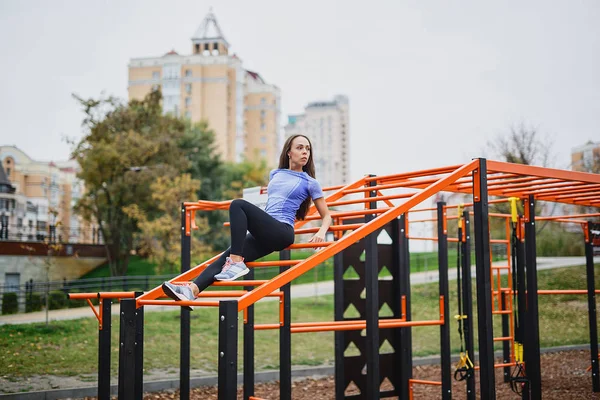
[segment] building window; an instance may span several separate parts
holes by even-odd
[[[190,111],[186,111],[185,113],[185,117],[189,119],[191,119],[191,113]]]
[[[185,106],[188,107],[191,105],[191,97],[186,97],[185,100]]]
[[[185,89],[186,93],[190,94],[192,90],[192,84],[189,83],[185,85]]]
[[[160,72],[156,71],[152,72],[152,79],[160,79]]]
[[[192,75],[192,70],[188,69],[186,69],[185,72],[185,77],[191,77]]]
[[[260,152],[261,157],[266,158],[267,154],[266,150],[265,149],[261,149]]]
[[[260,101],[260,103],[264,105],[265,103],[266,105],[266,98],[264,97],[262,97]]]
[[[266,144],[267,143],[267,139],[266,136],[261,136],[260,140],[262,144]]]
[[[266,128],[266,127],[265,123],[261,123],[261,129],[263,132]]]
[[[263,110],[261,110],[261,115],[260,113],[262,119],[263,118],[264,118],[266,114],[267,113]]]
[[[23,220],[22,218],[18,218],[17,221],[17,228],[22,228],[23,226]]]
[[[11,169],[10,168],[6,168],[6,173],[8,177],[10,177],[11,171]]]

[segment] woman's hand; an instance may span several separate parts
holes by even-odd
[[[309,241],[309,243],[317,243],[324,242],[325,240],[325,235],[319,232],[313,236]]]

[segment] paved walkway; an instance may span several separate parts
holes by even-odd
[[[325,281],[323,282],[297,285],[293,285],[291,289],[291,294],[292,298],[300,298],[313,297],[333,294],[334,290],[333,281]],[[585,257],[539,257],[537,260],[537,269],[539,270],[564,267],[578,265],[585,265]],[[49,312],[49,321],[75,319],[88,317],[91,318],[95,316],[89,307],[82,307],[71,309],[53,310]],[[4,316],[0,316],[0,325],[9,324],[19,324],[41,322],[45,322],[46,318],[45,310],[40,312],[24,313]],[[438,271],[428,271],[430,272],[411,273],[411,284],[416,284],[434,282],[438,281]],[[145,312],[166,311],[173,311],[173,306],[145,306]],[[456,269],[454,268],[449,271],[449,280],[456,280]],[[118,315],[119,311],[119,305],[115,303],[112,307],[112,315]],[[492,263],[496,266],[506,265],[506,261]],[[270,301],[277,300],[277,298],[266,298],[260,301]],[[600,261],[600,257],[595,257],[594,261],[597,266]],[[472,270],[472,276],[475,277],[475,268],[473,265]]]

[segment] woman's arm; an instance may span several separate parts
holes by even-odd
[[[315,243],[324,242],[326,233],[329,228],[331,224],[331,218],[330,213],[324,198],[322,197],[314,201],[315,206],[320,215],[322,219],[322,223],[319,231],[308,241]]]

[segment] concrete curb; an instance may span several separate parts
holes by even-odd
[[[5,400],[47,400],[76,399],[86,397],[95,397],[97,394],[97,387],[93,386],[85,387],[9,394],[0,395],[0,399]],[[324,377],[334,375],[334,366],[315,367],[296,369],[292,370],[293,379],[298,379],[310,377]],[[179,379],[172,380],[167,380],[153,381],[144,383],[144,392],[154,392],[172,389],[174,390],[179,388]],[[216,386],[218,381],[218,376],[207,376],[205,377],[196,377],[190,379],[190,388],[194,388],[204,386]],[[279,371],[255,372],[255,383],[271,382],[279,380]],[[589,350],[589,344],[587,345],[573,345],[548,348],[541,349],[541,353],[552,353],[564,351],[581,350]],[[431,365],[440,363],[440,355],[415,358],[413,360],[413,366]],[[118,385],[111,385],[111,395],[118,395]],[[243,375],[238,373],[238,384],[243,384]],[[454,363],[458,360],[457,356],[452,356],[452,362]],[[496,352],[495,357],[502,357],[502,352]],[[477,352],[474,357],[477,359]]]

